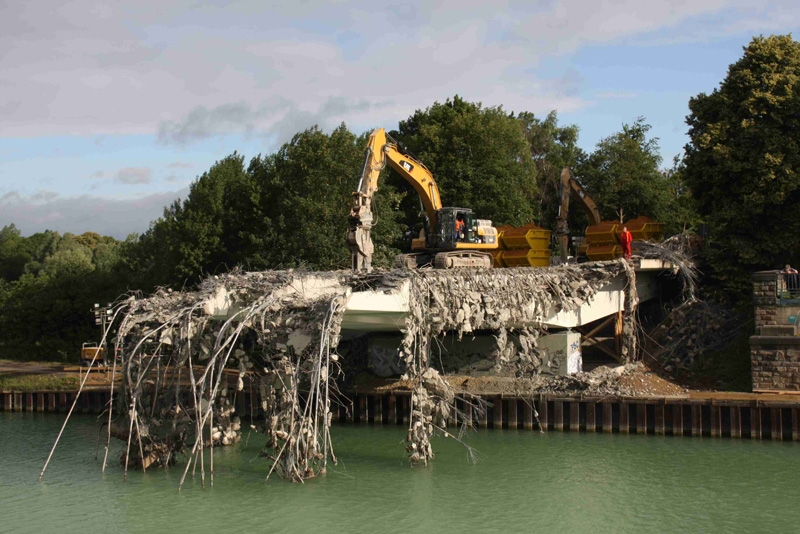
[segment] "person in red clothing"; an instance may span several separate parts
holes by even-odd
[[[619,239],[621,247],[622,247],[623,255],[626,259],[631,259],[631,244],[633,240],[631,232],[629,232],[626,226],[624,226]]]
[[[462,241],[464,237],[465,223],[461,214],[458,213],[455,226],[455,241]]]

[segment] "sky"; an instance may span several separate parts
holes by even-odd
[[[541,117],[556,109],[560,124],[578,125],[584,151],[641,116],[652,126],[651,135],[658,138],[666,168],[687,142],[685,121],[690,97],[714,91],[754,35],[788,34],[800,26],[800,3],[795,0],[761,1],[686,0],[458,1],[398,2],[318,1],[266,2],[259,0],[204,2],[185,0],[124,2],[0,0],[0,227],[14,222],[25,236],[46,229],[76,233],[92,231],[121,238],[144,231],[174,199],[186,197],[190,183],[217,161],[236,151],[248,158],[274,152],[297,132],[316,125],[328,132],[343,122],[356,134],[378,127],[392,128],[415,111],[459,95],[467,100],[516,112],[530,111]]]

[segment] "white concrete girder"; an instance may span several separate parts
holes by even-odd
[[[409,296],[410,282],[406,281],[399,288],[389,291],[377,290],[354,292],[348,300],[342,324],[342,329],[363,332],[395,331],[402,330],[409,307]],[[625,274],[621,274],[606,286],[592,299],[575,310],[549,313],[544,321],[548,326],[556,328],[575,328],[624,310],[624,288],[627,281]],[[657,276],[666,271],[671,271],[672,267],[660,260],[638,260],[641,264],[641,270],[637,264],[636,276],[638,296],[641,303],[657,296]],[[524,325],[517,324],[509,326],[519,327]]]

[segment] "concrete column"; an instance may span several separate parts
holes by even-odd
[[[665,404],[655,404],[654,425],[654,431],[656,435],[665,435]]]
[[[636,423],[637,427],[636,432],[638,434],[647,434],[647,419],[646,404],[636,404]]]
[[[12,409],[12,397],[11,393],[3,392],[4,393],[0,393],[0,396],[2,396],[2,402],[3,410],[6,411],[11,411]]]
[[[603,402],[602,405],[602,429],[604,433],[613,433],[613,408],[611,402]]]
[[[546,396],[540,394],[539,399],[539,406],[538,410],[539,414],[539,422],[541,426],[541,430],[545,431],[549,430],[549,410]]]
[[[387,413],[388,423],[392,425],[397,425],[397,414],[396,409],[397,399],[394,395],[390,394],[387,400],[388,404],[387,409]]]
[[[518,415],[517,416],[518,408],[518,399],[514,398],[508,399],[508,405],[507,424],[509,429],[516,429],[518,426],[518,421],[517,423]]]
[[[761,414],[760,407],[756,406],[750,407],[751,419],[750,417],[751,425],[751,430],[750,435],[751,439],[761,439],[762,435],[761,420]]]
[[[373,397],[373,418],[374,424],[378,425],[382,425],[383,421],[383,400],[384,396],[379,394]]]
[[[44,412],[45,410],[45,394],[43,393],[37,393],[36,396],[36,411],[40,412]]]
[[[478,426],[482,428],[487,428],[488,426],[488,406],[479,416],[478,422]]]
[[[498,429],[503,429],[503,400],[502,396],[496,396],[493,400],[493,428]]]
[[[712,404],[710,408],[711,414],[711,437],[721,437],[722,433],[721,424],[721,412],[720,414],[721,407],[716,405]]]
[[[691,423],[692,427],[692,436],[702,436],[702,430],[703,426],[701,405],[692,405],[691,408],[692,419]]]
[[[34,411],[34,397],[33,393],[25,393],[25,411],[29,411],[30,412]]]
[[[672,406],[672,430],[673,436],[683,436],[684,429],[683,412],[683,405],[677,404]]]
[[[358,408],[356,415],[356,422],[361,423],[367,424],[369,419],[367,397],[364,395],[359,395],[357,404]]]
[[[586,404],[586,432],[596,432],[596,403],[593,401],[588,401]]]
[[[463,409],[466,426],[471,427],[473,424],[473,407],[469,400],[463,403]]]
[[[23,407],[23,397],[22,393],[13,393],[14,397],[14,411],[22,411]]]
[[[771,440],[782,440],[782,425],[781,408],[771,408]]]
[[[554,403],[554,412],[553,416],[554,420],[554,429],[558,431],[563,431],[563,401],[557,400]]]
[[[401,419],[403,426],[406,427],[408,426],[412,408],[411,403],[411,397],[403,395],[397,398],[398,403],[398,410],[400,411]]]
[[[534,399],[530,398],[523,401],[523,425],[525,429],[532,430],[534,427],[534,417],[533,413],[534,409]]]
[[[619,410],[619,432],[625,434],[629,433],[629,405],[626,403],[620,403]]]
[[[575,432],[580,432],[580,402],[569,402],[570,418],[570,423],[569,430]]]
[[[742,438],[741,417],[741,410],[739,406],[731,406],[730,409],[731,433],[731,438]]]
[[[56,411],[56,394],[51,392],[46,394],[46,406],[47,411],[52,412]]]

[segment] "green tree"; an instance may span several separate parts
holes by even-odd
[[[666,175],[659,168],[662,161],[659,151],[657,138],[648,138],[648,133],[651,127],[641,116],[632,124],[623,126],[622,130],[603,139],[598,143],[595,150],[578,165],[576,173],[582,184],[598,205],[603,220],[618,220],[621,209],[626,220],[642,216],[662,221],[670,217],[671,202],[670,189],[670,175]]]
[[[480,218],[490,219],[496,224],[523,224],[535,221],[538,205],[538,192],[536,168],[531,157],[530,144],[524,133],[519,121],[500,107],[484,107],[479,103],[470,103],[457,96],[442,103],[436,103],[424,110],[418,110],[409,118],[400,122],[398,130],[391,135],[430,169],[439,186],[445,206],[471,207]],[[408,221],[418,221],[419,208],[416,196],[412,189],[395,176],[392,180],[405,195],[403,206]]]
[[[690,114],[687,118],[690,141],[686,148],[686,180],[696,200],[700,214],[710,224],[710,236],[707,249],[709,261],[716,277],[729,289],[743,296],[749,292],[749,274],[753,271],[798,261],[798,236],[800,232],[800,43],[787,36],[755,37],[744,50],[744,56],[729,67],[727,76],[711,94],[702,93],[690,100]]]
[[[237,195],[247,188],[249,177],[244,167],[244,157],[235,153],[217,162],[191,185],[189,194],[184,201],[175,200],[140,238],[135,246],[126,247],[125,262],[130,271],[140,274],[140,286],[149,289],[157,285],[170,285],[181,286],[186,282],[194,283],[207,274],[230,268],[228,252],[224,245],[225,236],[232,231],[225,209],[226,199]]]
[[[339,269],[349,266],[349,253],[345,240],[351,198],[363,161],[366,136],[357,137],[342,124],[329,135],[314,127],[297,134],[276,153],[254,158],[246,169],[243,156],[234,154],[218,162],[192,184],[187,199],[173,203],[135,243],[126,243],[122,255],[126,269],[137,279],[139,288],[150,289],[157,285],[180,286],[197,282],[206,274],[227,270],[238,265],[253,269],[266,269],[304,266],[314,269]],[[400,198],[390,185],[383,185],[377,195],[376,209],[379,222],[373,234],[376,245],[376,264],[386,266],[397,251],[391,247],[402,232],[396,209]]]
[[[10,242],[13,242],[13,250],[26,262],[17,268],[10,279],[0,279],[0,352],[4,357],[56,359],[76,361],[80,344],[95,337],[97,333],[89,311],[93,302],[112,300],[124,290],[126,281],[116,272],[117,241],[110,237],[89,232],[78,236],[47,231],[24,238],[14,226],[0,230],[0,264],[5,264]]]
[[[554,230],[560,202],[559,189],[561,171],[566,166],[573,168],[586,157],[577,144],[580,129],[575,125],[559,126],[556,111],[552,111],[543,119],[539,119],[531,112],[523,112],[518,115],[524,134],[530,145],[531,156],[537,171],[539,191],[539,225]]]
[[[31,257],[30,252],[26,246],[25,239],[21,237],[21,232],[13,223],[4,227],[0,231],[0,279],[11,281],[18,279],[24,272],[25,265],[30,261]]]
[[[260,264],[274,266],[288,266],[305,265],[318,269],[332,269],[347,268],[350,263],[350,255],[345,239],[352,198],[363,163],[367,136],[355,136],[343,124],[328,136],[315,127],[298,134],[275,154],[254,159],[250,166],[263,223],[264,248],[259,252]],[[398,251],[391,245],[401,237],[402,229],[397,210],[400,198],[392,186],[383,180],[375,199],[377,222],[373,234],[376,250],[376,265],[388,266]]]

